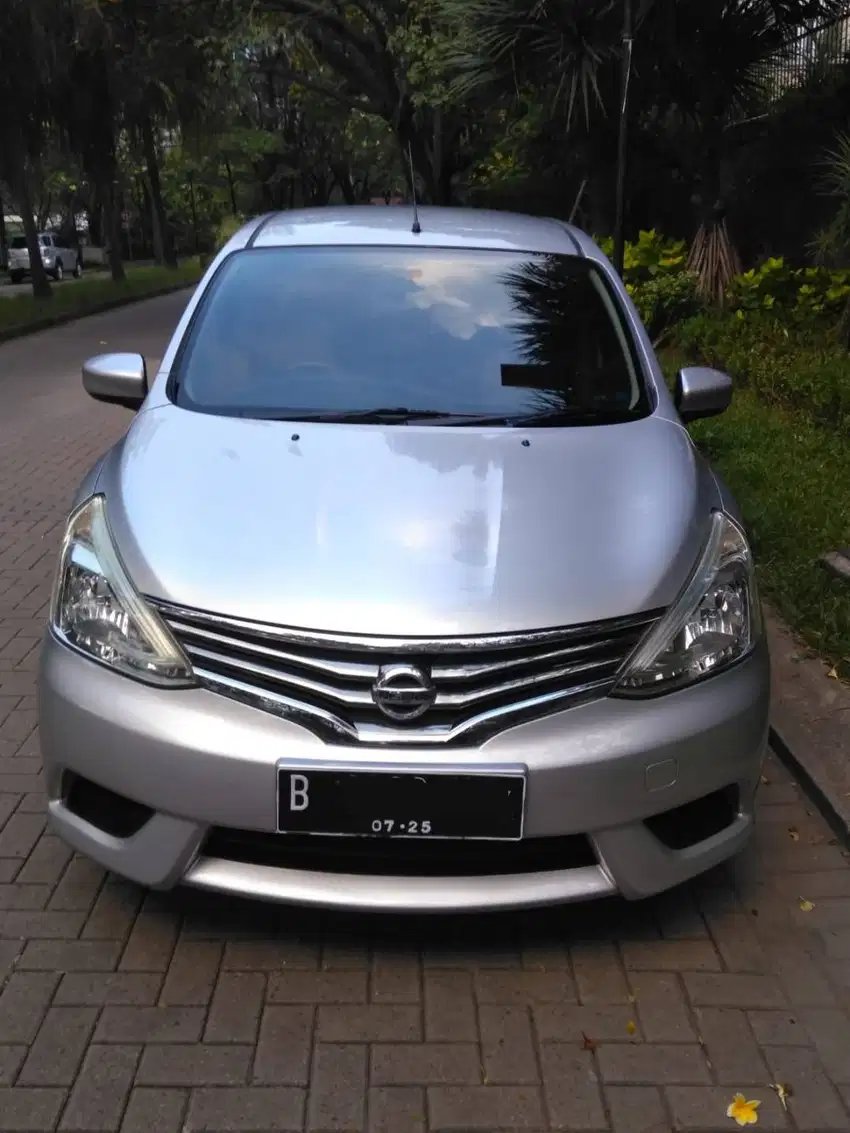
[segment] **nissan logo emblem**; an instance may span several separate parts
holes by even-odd
[[[405,664],[390,664],[381,666],[372,689],[372,697],[380,712],[391,720],[402,722],[412,721],[423,715],[434,704],[436,697],[436,690],[429,676],[417,666]]]

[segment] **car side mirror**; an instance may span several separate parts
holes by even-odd
[[[683,422],[719,415],[725,411],[731,403],[733,387],[731,378],[723,372],[705,367],[687,367],[680,370],[677,376],[674,395],[675,406]]]
[[[131,353],[112,353],[94,356],[84,363],[82,371],[83,383],[86,392],[95,399],[103,402],[120,405],[132,409],[139,409],[148,393],[148,387],[145,360],[141,354]]]

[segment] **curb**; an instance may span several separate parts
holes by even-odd
[[[16,327],[0,329],[0,343],[13,340],[81,320],[90,316],[102,313],[138,302],[159,297],[189,288],[196,287],[201,277],[197,280],[159,288],[140,294],[118,296],[101,302],[85,310],[62,313]]]
[[[771,724],[769,730],[769,746],[793,775],[832,830],[843,844],[850,850],[850,826],[834,805],[828,794],[806,767],[804,763],[794,752],[780,732]]]

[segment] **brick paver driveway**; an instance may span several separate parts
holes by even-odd
[[[736,1089],[761,1102],[760,1127],[850,1130],[850,860],[783,769],[773,759],[766,768],[757,841],[742,860],[682,891],[637,906],[616,902],[507,917],[428,920],[349,917],[254,905],[190,893],[150,894],[106,874],[45,834],[35,710],[36,660],[64,509],[78,478],[126,424],[127,415],[85,399],[76,366],[97,349],[141,348],[156,359],[186,295],[116,312],[0,348],[0,1131],[87,1130],[177,1133],[181,1130],[368,1130],[395,1133],[424,1130],[609,1130],[636,1133],[736,1128],[724,1113]],[[771,1082],[793,1091],[786,1114]]]

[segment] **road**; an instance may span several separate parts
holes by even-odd
[[[37,656],[64,514],[75,485],[98,454],[120,435],[130,416],[85,399],[78,364],[96,350],[142,349],[155,364],[186,299],[186,292],[88,319],[0,347],[0,1130],[176,1133],[182,1130],[423,1132],[427,1130],[592,1130],[637,1133],[736,1128],[724,1112],[736,1090],[760,1102],[761,1129],[850,1130],[850,861],[799,788],[772,756],[765,767],[756,840],[740,860],[673,894],[632,906],[620,901],[512,916],[432,919],[350,917],[218,899],[186,891],[149,894],[72,854],[45,831],[35,706]],[[793,1090],[786,1115],[771,1082]]]

